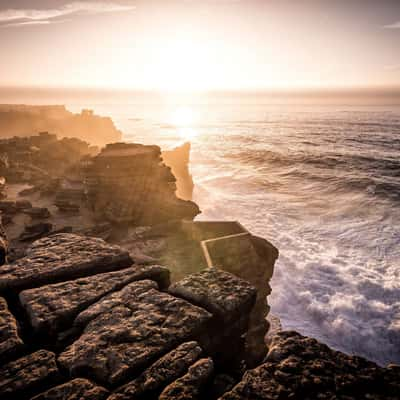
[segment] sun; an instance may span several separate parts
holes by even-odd
[[[183,140],[187,141],[191,141],[197,137],[198,133],[195,127],[199,117],[197,113],[192,109],[188,107],[179,107],[171,113],[170,119],[170,123],[176,127],[179,134]]]

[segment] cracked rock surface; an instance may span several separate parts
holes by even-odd
[[[57,234],[35,241],[27,251],[27,255],[14,263],[2,266],[0,270],[0,291],[9,290],[19,290],[41,286],[47,284],[68,280],[83,276],[86,276],[130,266],[133,262],[128,252],[117,246],[110,245],[101,239],[81,236],[73,234]]]
[[[100,382],[105,382],[111,385],[118,384],[132,374],[137,373],[159,357],[174,348],[181,342],[192,339],[196,339],[205,333],[208,322],[211,316],[208,312],[185,301],[159,291],[155,282],[145,280],[127,285],[120,291],[106,296],[100,301],[78,315],[74,323],[80,326],[85,326],[82,335],[60,355],[59,360],[62,366],[68,369],[72,376],[80,374],[88,374]]]

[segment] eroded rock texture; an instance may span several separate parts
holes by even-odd
[[[158,282],[161,287],[168,285],[169,277],[169,272],[166,268],[156,265],[151,266],[136,266],[116,271],[96,275],[33,289],[26,290],[20,293],[19,298],[29,317],[31,325],[36,332],[40,332],[49,335],[53,335],[60,331],[69,327],[78,314],[110,292],[116,291],[121,289],[126,285],[134,281],[146,279],[151,279]]]
[[[105,388],[101,387],[86,379],[77,378],[68,382],[50,389],[49,390],[34,397],[32,400],[105,400],[109,393]]]
[[[85,326],[82,335],[60,355],[59,362],[74,376],[80,374],[89,375],[98,381],[114,385],[119,383],[146,367],[162,355],[174,348],[180,343],[189,339],[196,339],[204,335],[211,316],[208,312],[187,302],[157,290],[155,282],[145,280],[127,285],[121,291],[110,294],[77,316],[75,321],[76,325]]]
[[[191,400],[200,399],[208,384],[213,371],[213,362],[211,358],[206,358],[198,361],[190,367],[186,374],[172,383],[164,389],[159,398],[159,400]]]
[[[192,274],[178,282],[172,285],[169,289],[170,293],[183,298],[206,309],[225,324],[229,324],[239,319],[245,314],[249,314],[254,304],[256,296],[256,289],[247,282],[233,275],[221,270],[214,268],[208,268],[198,273]]]
[[[10,399],[23,399],[28,398],[34,393],[46,388],[50,385],[56,383],[59,375],[54,353],[44,350],[40,350],[36,352],[16,360],[0,367],[0,398],[3,400]]]
[[[14,263],[5,265],[0,270],[0,291],[9,290],[19,290],[36,287],[47,284],[108,271],[130,266],[133,262],[128,252],[117,246],[113,246],[100,239],[80,236],[72,234],[58,234],[35,241],[27,251],[27,255]]]
[[[223,396],[222,400],[267,399],[265,400],[280,399],[309,400],[320,399],[344,399],[348,400],[357,399],[377,399],[394,400],[399,398],[400,388],[400,366],[383,368],[360,357],[347,355],[333,350],[314,339],[301,336],[298,332],[283,331],[272,338],[265,364],[245,373],[242,382],[235,386],[233,390]]]
[[[0,296],[0,362],[5,359],[9,355],[17,353],[18,350],[22,348],[23,342],[19,336],[18,332],[18,328],[16,320],[9,310],[6,300]]]
[[[188,369],[198,358],[203,351],[196,342],[188,342],[184,343],[162,357],[147,369],[136,379],[116,390],[116,393],[110,396],[109,400],[117,400],[144,399],[157,396],[167,385],[184,374]]]
[[[88,201],[95,214],[110,221],[120,223],[132,223],[146,225],[152,225],[175,219],[193,219],[199,212],[199,208],[195,203],[178,199],[175,194],[176,186],[176,179],[169,168],[162,163],[160,147],[156,146],[146,146],[138,144],[114,143],[106,146],[99,155],[90,160],[86,168],[86,176],[85,180],[88,191]]]

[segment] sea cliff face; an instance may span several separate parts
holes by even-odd
[[[59,138],[66,137],[71,137],[78,138],[100,147],[113,142],[121,140],[121,132],[115,126],[111,118],[96,115],[90,110],[84,110],[79,114],[70,113],[64,106],[0,105],[0,137],[25,136],[29,135],[33,132],[38,132],[47,131],[56,133]]]

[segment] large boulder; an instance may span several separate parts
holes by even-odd
[[[20,301],[26,312],[29,318],[30,323],[35,332],[49,336],[54,335],[70,326],[77,315],[91,305],[99,300],[107,294],[121,289],[126,285],[134,281],[146,279],[151,279],[158,282],[159,285],[163,287],[167,286],[169,281],[169,272],[166,268],[156,265],[149,266],[135,266],[117,271],[99,274],[92,276],[26,290],[22,291],[19,296]]]
[[[288,331],[282,331],[273,337],[270,344],[270,348],[264,363],[258,367],[245,373],[243,380],[221,398],[225,400],[276,399],[311,400],[315,399],[328,400],[335,399],[358,400],[364,399],[387,400],[394,400],[399,398],[400,388],[400,366],[395,366],[383,368],[360,357],[348,355],[334,350],[314,339],[302,336],[296,332]]]
[[[128,252],[119,247],[108,244],[101,239],[85,237],[67,233],[54,235],[35,241],[27,251],[26,256],[11,264],[4,265],[0,270],[0,291],[11,290],[20,290],[76,278],[119,269],[130,266],[133,262]]]
[[[84,327],[82,335],[60,355],[59,360],[60,364],[67,369],[72,376],[76,376],[80,374],[111,385],[119,384],[143,370],[161,356],[183,342],[192,339],[200,339],[207,334],[207,328],[211,315],[206,311],[187,302],[157,290],[157,283],[148,280],[128,284],[121,291],[112,293],[103,298],[98,302],[79,314],[75,321],[76,326]]]

